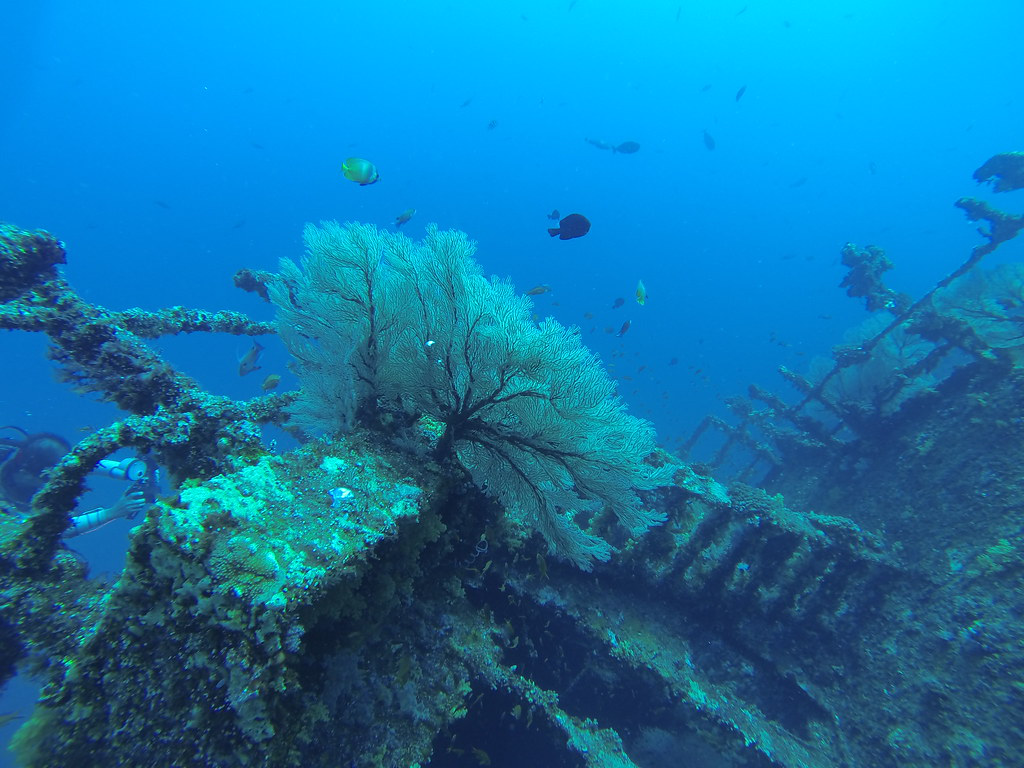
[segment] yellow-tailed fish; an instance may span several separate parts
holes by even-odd
[[[379,180],[379,174],[372,162],[361,158],[351,157],[344,161],[341,167],[343,174],[346,178],[363,186],[369,185],[375,183]]]
[[[526,292],[525,296],[535,296],[545,294],[551,290],[550,286],[546,284],[541,284],[532,288]]]
[[[639,280],[636,291],[636,297],[637,303],[642,306],[646,303],[647,294],[645,286],[642,280]]]
[[[274,389],[280,384],[281,376],[277,374],[269,374],[264,380],[261,385],[261,388],[265,391],[269,391]]]

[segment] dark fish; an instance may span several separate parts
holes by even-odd
[[[714,150],[716,146],[716,143],[714,139],[707,130],[703,130],[703,138],[704,144],[708,150]]]
[[[524,294],[527,296],[536,296],[541,295],[547,293],[551,290],[550,286],[546,284],[540,284],[529,290]]]
[[[577,2],[577,0],[572,0],[569,5],[568,8],[568,12],[571,12],[575,6]]]
[[[558,236],[562,240],[566,240],[581,237],[588,234],[591,224],[585,216],[573,212],[559,221],[559,228],[548,228],[548,234],[552,237]]]
[[[161,200],[154,200],[154,204],[159,207],[166,210],[170,210],[171,206],[167,203]]]
[[[259,150],[263,150],[264,146],[254,141],[250,143],[252,147]]]
[[[798,188],[804,185],[808,181],[807,177],[801,177],[789,185],[789,188],[793,189]]]
[[[738,11],[735,15],[737,16],[741,15],[747,11],[748,7],[749,6],[744,6],[743,8]]]
[[[668,365],[673,366],[678,364],[680,358],[674,357],[669,361]]]
[[[625,301],[624,298],[620,297],[615,299],[612,305],[611,309],[616,309],[624,305]]]
[[[468,106],[472,103],[473,99],[473,97],[468,97],[460,106],[460,108],[464,108]]]
[[[677,12],[675,18],[675,22],[678,23],[680,19],[681,14],[682,6],[677,7]]]
[[[735,101],[739,101],[742,97],[746,91],[747,87],[746,85],[742,85],[738,90],[735,96]]]
[[[611,151],[626,154],[631,154],[635,153],[640,149],[640,145],[634,141],[626,141],[615,147]]]
[[[620,329],[616,335],[617,337],[621,337],[625,335],[628,331],[631,325],[631,321],[627,319],[622,325]]]
[[[614,148],[609,144],[601,140],[586,138],[585,141],[590,144],[600,149],[605,150],[609,150]]]
[[[233,224],[232,229],[239,229],[243,227],[246,223],[246,219],[243,218],[238,220]]]
[[[496,119],[492,119],[488,124],[487,126],[487,130],[493,130],[498,126],[498,122]]]
[[[869,170],[872,175],[875,175],[877,172],[877,168],[874,162],[872,160],[868,165]]]
[[[395,228],[400,228],[403,224],[408,222],[416,214],[416,209],[411,208],[405,210],[396,217],[394,222]]]
[[[709,91],[713,86],[713,84],[707,84],[701,88],[701,92],[703,93]]]

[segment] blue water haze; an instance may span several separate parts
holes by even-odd
[[[299,258],[303,223],[325,219],[369,221],[386,228],[407,207],[418,211],[402,231],[418,238],[427,222],[463,229],[479,244],[478,258],[487,272],[510,277],[523,291],[542,283],[552,288],[536,300],[537,312],[580,327],[586,342],[609,362],[633,411],[652,420],[670,447],[751,381],[786,391],[774,371],[780,363],[803,370],[866,314],[840,291],[839,250],[846,241],[883,246],[896,263],[891,285],[918,296],[962,261],[980,238],[951,203],[978,192],[970,173],[993,153],[1022,149],[1019,41],[1024,5],[1008,0],[901,2],[595,2],[206,2],[103,3],[42,0],[10,6],[0,65],[6,96],[0,131],[0,220],[53,232],[68,245],[67,277],[85,298],[115,309],[180,304],[273,317],[266,303],[231,286],[238,268],[274,269],[280,257]],[[74,435],[117,418],[116,410],[53,382],[42,339],[6,334],[0,422]],[[239,378],[236,363],[250,343],[242,338],[192,336],[160,342],[169,359],[213,391],[240,398],[257,395],[264,373],[284,373],[282,387],[294,386],[282,345],[269,339],[262,372]],[[554,209],[585,214],[594,225],[586,237],[565,242],[546,236],[547,214]],[[128,523],[98,532],[90,556],[102,568],[117,569]],[[350,155],[376,163],[381,182],[363,188],[341,177],[340,163]],[[640,142],[636,155],[601,151],[586,140]],[[646,307],[632,298],[639,278],[650,292]],[[1019,211],[1020,193],[997,202]],[[610,333],[628,319],[632,326],[621,339]],[[102,500],[118,492],[103,486],[93,495]],[[1016,243],[999,257],[1021,258]]]

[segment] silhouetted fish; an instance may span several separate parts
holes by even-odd
[[[555,209],[546,217],[552,220],[556,220],[556,221],[560,218],[560,214],[558,210],[559,209]]]
[[[637,152],[640,148],[639,142],[631,141],[626,141],[615,147],[611,151],[626,154],[632,154]]]
[[[572,213],[560,220],[559,224],[559,228],[549,228],[548,232],[551,237],[557,236],[562,240],[574,239],[586,235],[589,231],[591,224],[585,216],[577,213]]]
[[[464,108],[468,106],[472,103],[473,99],[473,97],[468,97],[460,106],[460,108]]]
[[[714,139],[707,130],[703,130],[703,138],[704,144],[708,150],[714,150],[716,146],[716,143]]]
[[[394,222],[395,228],[400,228],[403,224],[408,222],[416,214],[416,209],[411,208],[405,210],[396,217]]]
[[[625,301],[623,297],[619,297],[614,300],[611,308],[616,309],[624,305]]]
[[[170,210],[171,206],[167,203],[161,200],[154,200],[154,204],[159,207],[166,210]]]
[[[745,92],[748,86],[744,85],[740,87],[735,96],[735,101],[739,102]]]
[[[793,189],[798,188],[804,185],[808,181],[807,177],[801,177],[789,185],[789,188]]]
[[[492,119],[488,124],[487,126],[487,130],[493,130],[498,126],[498,122],[496,119]]]

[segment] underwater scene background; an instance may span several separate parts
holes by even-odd
[[[634,416],[650,421],[676,472],[672,492],[634,486],[673,537],[617,538],[597,520],[586,530],[624,552],[588,575],[563,562],[556,533],[517,522],[504,563],[480,569],[477,533],[447,551],[474,609],[488,614],[506,646],[531,643],[529,657],[499,662],[528,676],[466,672],[466,684],[420,679],[420,655],[398,651],[394,709],[412,717],[432,765],[677,765],[670,755],[693,754],[693,765],[1015,765],[1023,698],[1017,682],[992,698],[951,695],[945,678],[859,742],[829,705],[847,689],[867,700],[938,673],[1019,678],[1019,614],[1009,603],[997,621],[989,609],[1019,587],[1020,502],[1015,483],[1017,335],[991,332],[952,298],[942,307],[975,323],[977,345],[920,375],[919,387],[942,395],[900,410],[909,395],[819,417],[840,441],[782,440],[739,490],[733,466],[711,466],[721,442],[686,443],[708,413],[736,423],[725,401],[755,384],[795,402],[802,397],[776,373],[780,366],[815,380],[838,344],[855,344],[885,326],[849,335],[876,312],[844,294],[843,245],[879,246],[895,265],[884,284],[915,301],[962,264],[995,227],[973,225],[953,203],[967,196],[1019,214],[1022,193],[997,194],[974,173],[995,155],[1023,150],[1019,50],[1024,8],[1019,2],[609,2],[76,3],[49,1],[7,7],[0,63],[7,98],[0,130],[0,222],[54,233],[68,253],[61,273],[85,302],[109,308],[232,310],[271,323],[276,308],[231,282],[238,269],[277,272],[280,259],[301,260],[307,222],[361,222],[420,241],[430,224],[467,233],[484,274],[507,278],[533,301],[531,314],[578,328]],[[78,441],[125,415],[103,392],[57,380],[43,333],[4,333],[0,423]],[[239,375],[253,340],[229,333],[190,333],[148,341],[164,360],[209,393],[241,401],[263,395],[270,373],[281,376],[275,394],[300,387],[289,348],[273,335],[260,336],[259,372]],[[790,614],[753,606],[775,587],[748,585],[798,554],[802,605],[824,572],[849,574],[828,608],[837,624],[755,643]],[[893,632],[875,652],[896,657],[922,633],[969,646],[962,669],[921,643],[888,686],[868,669],[878,635],[850,639],[841,616],[868,623],[855,606],[901,592],[902,579],[932,585],[891,609]],[[265,703],[230,751],[212,747],[196,764],[414,765],[415,749],[316,762],[310,751],[262,751],[281,701]],[[587,630],[605,638],[613,658],[653,653],[629,673],[557,671],[543,634],[585,656]],[[136,521],[117,521],[68,545],[112,584],[121,573]],[[595,574],[627,606],[630,578],[667,596],[634,621],[584,615]],[[621,736],[630,759],[559,729],[554,704],[536,704],[538,726],[523,728],[531,695],[523,681],[558,695],[570,716]],[[6,738],[29,718],[39,688],[24,675],[8,683],[0,708]],[[698,550],[722,552],[747,540],[763,560],[737,549],[724,572],[697,574],[679,555],[709,527]],[[972,606],[952,616],[923,616],[930,601],[970,574]],[[332,647],[315,662],[336,676],[369,676],[367,657]],[[852,553],[814,571],[811,545],[775,546],[809,531]],[[648,725],[572,701],[606,695],[631,697],[616,706],[651,711]],[[435,620],[481,664],[480,639],[452,611]],[[92,478],[79,509],[113,504],[124,488],[118,480]],[[725,508],[739,520],[772,519],[787,535],[725,533]],[[658,655],[706,670],[672,694]],[[590,231],[565,241],[546,232],[570,212],[585,215]],[[276,453],[297,447],[296,435],[268,418],[262,441]],[[444,467],[431,493],[464,512],[479,503],[454,493]],[[341,170],[349,157],[372,162],[380,179],[360,186]],[[984,268],[1022,262],[1021,244],[1010,235]],[[987,311],[1017,328],[1017,306],[1003,292]],[[434,709],[408,703],[422,684],[446,691]],[[1024,300],[1019,273],[1006,266],[998,290]],[[331,631],[306,613],[304,631],[318,643]],[[698,628],[684,640],[661,610]],[[381,698],[351,722],[380,722]],[[1011,430],[996,462],[993,425]],[[322,469],[328,458],[303,454],[295,466]],[[516,610],[494,607],[507,589],[519,595]],[[632,627],[635,651],[607,637]],[[493,478],[476,489],[507,505]],[[449,532],[460,529],[461,513],[437,516]],[[970,368],[972,378],[942,390],[939,384]],[[845,638],[856,651],[816,654]],[[313,661],[296,674],[308,696]],[[698,601],[714,593],[726,619]],[[70,709],[59,714],[65,723],[94,716]],[[122,765],[151,765],[142,748]],[[66,729],[85,743],[102,730]],[[45,764],[22,745],[22,764]],[[499,538],[491,509],[485,541]],[[332,750],[354,743],[332,731]],[[682,697],[692,714],[668,710]],[[38,741],[60,755],[51,734]],[[905,358],[917,365],[932,348]]]

